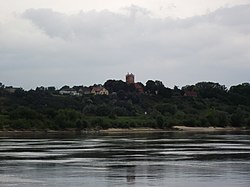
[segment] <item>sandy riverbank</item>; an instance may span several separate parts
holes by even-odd
[[[125,132],[123,133],[136,133],[151,132],[163,132],[167,130],[162,129],[148,128],[108,128],[110,129],[100,130],[100,132],[105,133],[117,133],[115,132],[120,133],[121,131],[121,133]],[[172,131],[173,130],[169,130],[167,131]]]
[[[107,133],[135,133],[152,132],[177,132],[181,131],[186,132],[207,132],[226,131],[243,131],[244,129],[239,128],[227,127],[221,128],[223,127],[195,127],[179,126],[175,126],[171,129],[163,129],[145,128],[129,128],[125,129],[119,128],[111,128],[104,130],[100,130],[100,132]]]
[[[245,129],[230,127],[196,127],[180,126],[174,126],[173,128],[179,131],[195,131],[206,132],[221,131],[238,131],[243,130]]]
[[[227,131],[245,131],[245,129],[229,127],[221,128],[223,127],[195,127],[179,126],[175,126],[171,129],[165,129],[145,128],[111,128],[103,130],[96,130],[82,131],[78,131],[74,129],[60,130],[48,130],[44,131],[40,130],[23,130],[25,131],[19,130],[12,130],[0,131],[0,135],[15,135],[19,136],[20,135],[24,136],[27,135],[27,136],[34,135],[41,135],[39,136],[46,135],[67,135],[82,134],[105,133],[103,134],[110,133],[147,133],[168,132],[206,132]]]

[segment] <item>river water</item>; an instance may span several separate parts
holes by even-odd
[[[0,136],[0,187],[92,187],[128,186],[145,187],[149,186],[170,187],[250,187],[250,134],[245,132],[243,133],[217,133],[199,133],[171,132],[169,133],[122,134],[104,135],[88,135],[28,137],[22,138],[16,137]]]

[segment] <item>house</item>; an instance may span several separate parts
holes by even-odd
[[[91,93],[91,94],[98,95],[109,95],[109,91],[103,87],[101,86],[94,86],[93,88],[92,86]]]
[[[60,90],[59,93],[59,94],[64,95],[81,96],[82,95],[75,90],[71,88],[64,88]]]
[[[83,95],[87,95],[91,94],[91,89],[88,87],[84,87],[80,88],[78,92]]]
[[[138,93],[144,93],[144,89],[141,83],[135,83],[134,85]]]
[[[189,97],[197,97],[198,95],[196,91],[186,91],[188,90],[184,91],[184,96]]]
[[[13,94],[14,93],[18,90],[20,90],[20,88],[15,88],[11,86],[9,87],[5,87],[5,89],[4,90],[9,93]]]

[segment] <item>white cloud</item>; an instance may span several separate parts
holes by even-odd
[[[60,2],[57,0],[7,0],[0,0],[0,15],[12,12],[21,12],[27,9],[34,8],[36,9],[41,8],[45,8],[52,9],[58,12],[63,12],[69,14],[75,13],[81,10],[86,11],[94,10],[98,11],[107,10],[114,12],[122,12],[124,7],[128,7],[134,5],[141,7],[145,9],[150,10],[152,16],[157,17],[176,17],[183,18],[190,17],[198,15],[203,15],[210,11],[211,12],[221,7],[231,7],[236,5],[249,4],[249,0],[185,0],[125,0],[90,0],[60,0]]]
[[[128,14],[116,13],[107,10],[103,11],[87,11],[69,15],[48,9],[28,9],[21,15],[0,23],[0,46],[1,50],[0,57],[0,79],[3,83],[18,84],[27,88],[43,85],[83,84],[102,83],[109,78],[122,79],[124,74],[131,71],[137,75],[138,81],[144,82],[150,79],[160,79],[168,86],[189,84],[205,80],[218,82],[229,85],[249,81],[250,59],[250,25],[246,23],[250,17],[250,5],[243,5],[230,8],[223,8],[202,16],[195,16],[187,19],[157,18],[152,17],[149,11],[141,7],[133,6],[127,8]]]

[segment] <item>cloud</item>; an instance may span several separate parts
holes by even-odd
[[[66,84],[83,84],[102,83],[109,78],[122,79],[125,72],[132,72],[136,74],[139,81],[145,82],[149,79],[160,79],[168,86],[189,84],[204,80],[220,82],[229,85],[242,82],[249,81],[250,59],[250,26],[248,22],[250,15],[250,4],[228,8],[222,8],[202,16],[195,16],[187,19],[155,18],[151,17],[149,11],[136,6],[126,8],[127,14],[115,13],[107,10],[82,12],[70,15],[53,11],[49,9],[27,9],[20,17],[16,17],[6,25],[0,23],[0,33],[4,33],[0,39],[1,45],[0,63],[1,71],[6,70],[0,74],[1,80],[7,80],[12,76],[12,82],[16,82],[17,77],[21,76],[26,87],[50,84],[62,85]],[[32,83],[29,75],[34,76]]]

